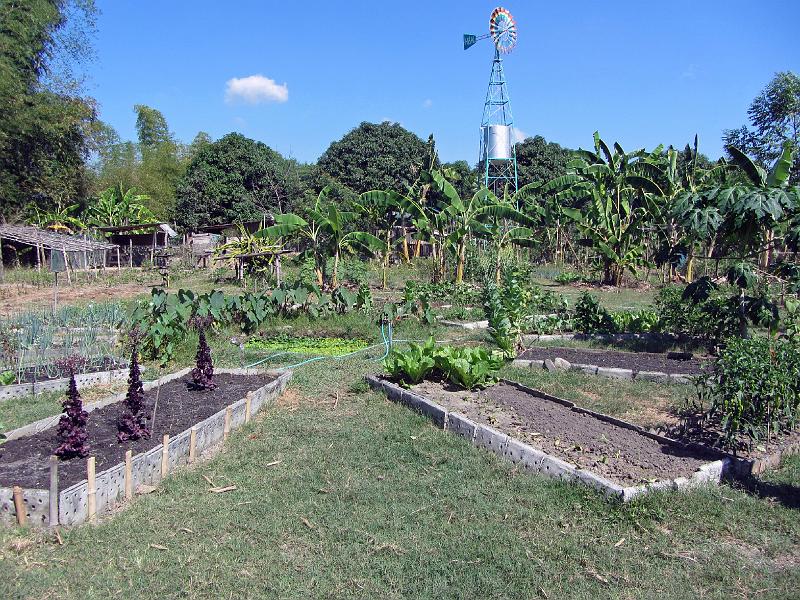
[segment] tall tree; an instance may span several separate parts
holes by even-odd
[[[7,217],[19,212],[23,205],[33,201],[39,208],[60,210],[86,194],[85,161],[92,147],[95,116],[94,100],[82,95],[81,65],[91,59],[91,36],[96,10],[92,0],[21,0],[12,2],[5,0],[0,3],[0,142],[0,214]]]
[[[724,131],[723,139],[726,147],[732,146],[754,157],[761,167],[766,167],[772,164],[782,155],[784,144],[787,140],[795,151],[791,182],[795,184],[800,182],[800,140],[800,77],[790,71],[776,73],[772,80],[751,103],[748,112],[750,127],[745,125],[737,129]]]
[[[572,157],[573,151],[563,147],[554,142],[547,142],[542,136],[538,135],[533,137],[528,137],[522,142],[516,144],[517,163],[519,187],[532,183],[549,181],[555,178],[567,174],[567,164]]]
[[[302,195],[302,188],[291,163],[269,147],[237,133],[231,133],[205,147],[194,157],[178,187],[178,199],[175,217],[176,223],[182,228],[193,228],[203,225],[221,224],[259,218],[265,212],[289,212]]]
[[[429,153],[429,147],[416,135],[398,124],[387,121],[379,124],[364,122],[340,139],[332,143],[319,159],[318,165],[321,170],[341,184],[358,193],[374,189],[391,190],[404,194],[417,178]]]

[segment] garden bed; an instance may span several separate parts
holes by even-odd
[[[107,358],[101,363],[83,373],[76,374],[75,378],[78,389],[93,385],[106,384],[116,381],[124,381],[128,375],[128,369],[125,363],[117,361],[112,358]],[[24,383],[5,385],[0,386],[0,401],[46,392],[66,390],[69,383],[69,377],[58,377],[60,378],[41,379]],[[28,372],[28,378],[32,380],[33,376]]]
[[[169,469],[186,462],[195,454],[216,446],[230,430],[245,422],[266,403],[282,392],[291,376],[290,372],[277,375],[251,369],[219,369],[215,375],[216,389],[209,391],[189,391],[186,386],[189,368],[145,385],[145,398],[150,411],[155,399],[156,389],[160,386],[156,419],[150,439],[121,444],[116,440],[116,421],[122,409],[120,394],[85,408],[90,413],[87,428],[91,450],[96,466],[96,515],[115,507],[124,492],[125,456],[129,449],[133,454],[131,475],[134,490],[142,484],[153,485],[162,479],[165,463]],[[50,493],[50,457],[58,444],[55,426],[59,417],[55,416],[10,432],[8,441],[0,447],[0,520],[13,520],[16,514],[12,500],[11,486],[21,487],[30,522],[40,525],[50,523],[50,515],[57,514],[60,524],[77,524],[90,517],[88,503],[87,458],[58,462],[58,498],[56,511],[48,513],[48,506],[54,497]],[[165,434],[170,435],[169,446],[165,449],[162,442]]]
[[[521,367],[532,366],[546,366],[545,361],[551,361],[555,364],[556,359],[562,359],[556,364],[568,368],[578,369],[588,373],[612,377],[668,381],[672,380],[679,381],[704,372],[704,368],[711,363],[708,359],[697,357],[689,353],[664,353],[630,352],[608,349],[568,348],[564,347],[534,347],[526,350],[515,360],[514,364]]]
[[[520,465],[525,470],[586,483],[625,501],[653,489],[686,487],[703,482],[718,482],[731,460],[719,453],[697,446],[685,445],[665,437],[654,434],[626,422],[577,407],[571,403],[515,383],[505,381],[481,391],[470,392],[451,388],[439,382],[424,382],[405,390],[391,382],[373,377],[368,379],[373,387],[384,389],[389,397],[411,406],[429,416],[438,424]]]

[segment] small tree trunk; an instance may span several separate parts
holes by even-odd
[[[338,270],[339,258],[340,254],[338,248],[334,255],[334,261],[332,277],[332,288],[335,289],[338,285]]]
[[[458,258],[455,283],[458,284],[462,283],[464,274],[466,257],[466,239],[464,238],[459,242],[458,249]]]
[[[501,253],[500,255],[501,249],[499,245],[497,249],[495,271],[495,282],[498,286],[500,284],[501,276]]]

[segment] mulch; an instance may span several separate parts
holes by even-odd
[[[505,383],[500,383],[481,391],[471,392],[455,389],[444,383],[427,381],[410,388],[415,392],[444,406],[449,410],[461,413],[476,422],[487,424],[515,438],[578,467],[598,474],[623,486],[629,486],[678,477],[689,477],[703,464],[717,457],[709,453],[664,443],[635,431],[599,419],[591,415],[575,411],[556,402],[538,397]]]
[[[639,371],[661,372],[671,374],[688,374],[693,375],[702,373],[705,367],[710,366],[711,361],[693,356],[689,358],[672,358],[667,354],[639,352],[629,352],[607,349],[592,349],[557,347],[533,347],[524,351],[518,358],[528,360],[537,360],[554,359],[559,357],[571,363],[592,365],[609,368],[620,368]]]
[[[267,374],[249,375],[218,374],[213,377],[218,388],[208,391],[188,390],[187,383],[191,380],[189,376],[166,383],[160,387],[157,410],[150,437],[132,442],[118,443],[116,422],[123,412],[123,402],[117,402],[89,413],[87,428],[91,450],[90,455],[96,457],[96,469],[98,473],[124,461],[126,450],[131,449],[134,455],[150,450],[160,444],[165,434],[175,436],[245,396],[248,391],[253,391],[273,381],[275,377]],[[36,434],[8,441],[0,446],[0,487],[20,486],[30,488],[48,489],[49,485],[49,458],[60,444],[55,426]],[[62,490],[86,478],[86,459],[77,458],[59,462],[59,485]],[[144,393],[147,414],[152,415],[156,392],[155,388]]]

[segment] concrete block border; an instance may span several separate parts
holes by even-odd
[[[248,393],[246,397],[238,400],[190,428],[171,437],[167,449],[167,473],[178,467],[189,463],[190,434],[195,431],[195,451],[197,456],[216,452],[224,436],[226,410],[231,409],[230,431],[239,427],[246,422],[246,405],[249,399],[251,416],[278,397],[286,388],[293,374],[291,370],[274,374],[278,377],[268,384]],[[65,489],[58,494],[57,502],[52,508],[50,490],[22,489],[28,523],[34,526],[77,525],[89,520],[88,481],[84,480]],[[109,513],[125,499],[125,463],[123,462],[95,475],[95,489],[96,514]],[[142,485],[156,486],[162,479],[163,443],[132,458],[132,482],[134,491]],[[12,488],[0,488],[0,522],[11,524],[17,521]],[[9,439],[16,439],[54,426],[58,422],[59,414],[8,433]],[[142,385],[147,390],[183,376],[192,370],[188,368]],[[220,368],[214,372],[244,375],[262,374],[269,371],[256,369]],[[118,394],[87,406],[86,411],[93,411],[123,399],[126,394]],[[57,523],[50,523],[50,510],[58,515]]]
[[[0,386],[0,402],[11,399],[46,392],[67,390],[69,383],[69,378],[60,378],[33,383],[16,384]],[[92,385],[107,384],[113,382],[126,380],[128,375],[128,367],[113,370],[79,374],[75,376],[77,386],[79,390]]]
[[[581,371],[587,374],[609,378],[633,380],[640,380],[663,383],[688,384],[692,382],[693,374],[669,374],[664,372],[650,371],[637,371],[629,369],[615,368],[579,363],[570,363],[567,369],[558,366],[568,362],[562,359],[556,358],[556,367],[565,370],[572,370]],[[542,360],[514,359],[511,366],[518,368],[546,368],[546,361]]]
[[[690,477],[658,481],[642,485],[623,487],[595,473],[575,466],[484,424],[476,423],[458,412],[448,412],[445,408],[434,402],[377,376],[369,375],[365,379],[373,389],[383,391],[389,399],[407,406],[423,414],[435,415],[434,421],[438,426],[467,440],[475,446],[483,448],[516,465],[523,471],[589,486],[601,491],[610,497],[626,502],[661,489],[684,490],[708,483],[719,483],[732,467],[731,458],[720,453],[718,459],[704,464]],[[501,380],[506,384],[511,385],[529,394],[561,404],[571,409],[631,430],[670,446],[687,447],[678,441],[650,432],[633,424],[577,406],[573,403],[508,380]]]

